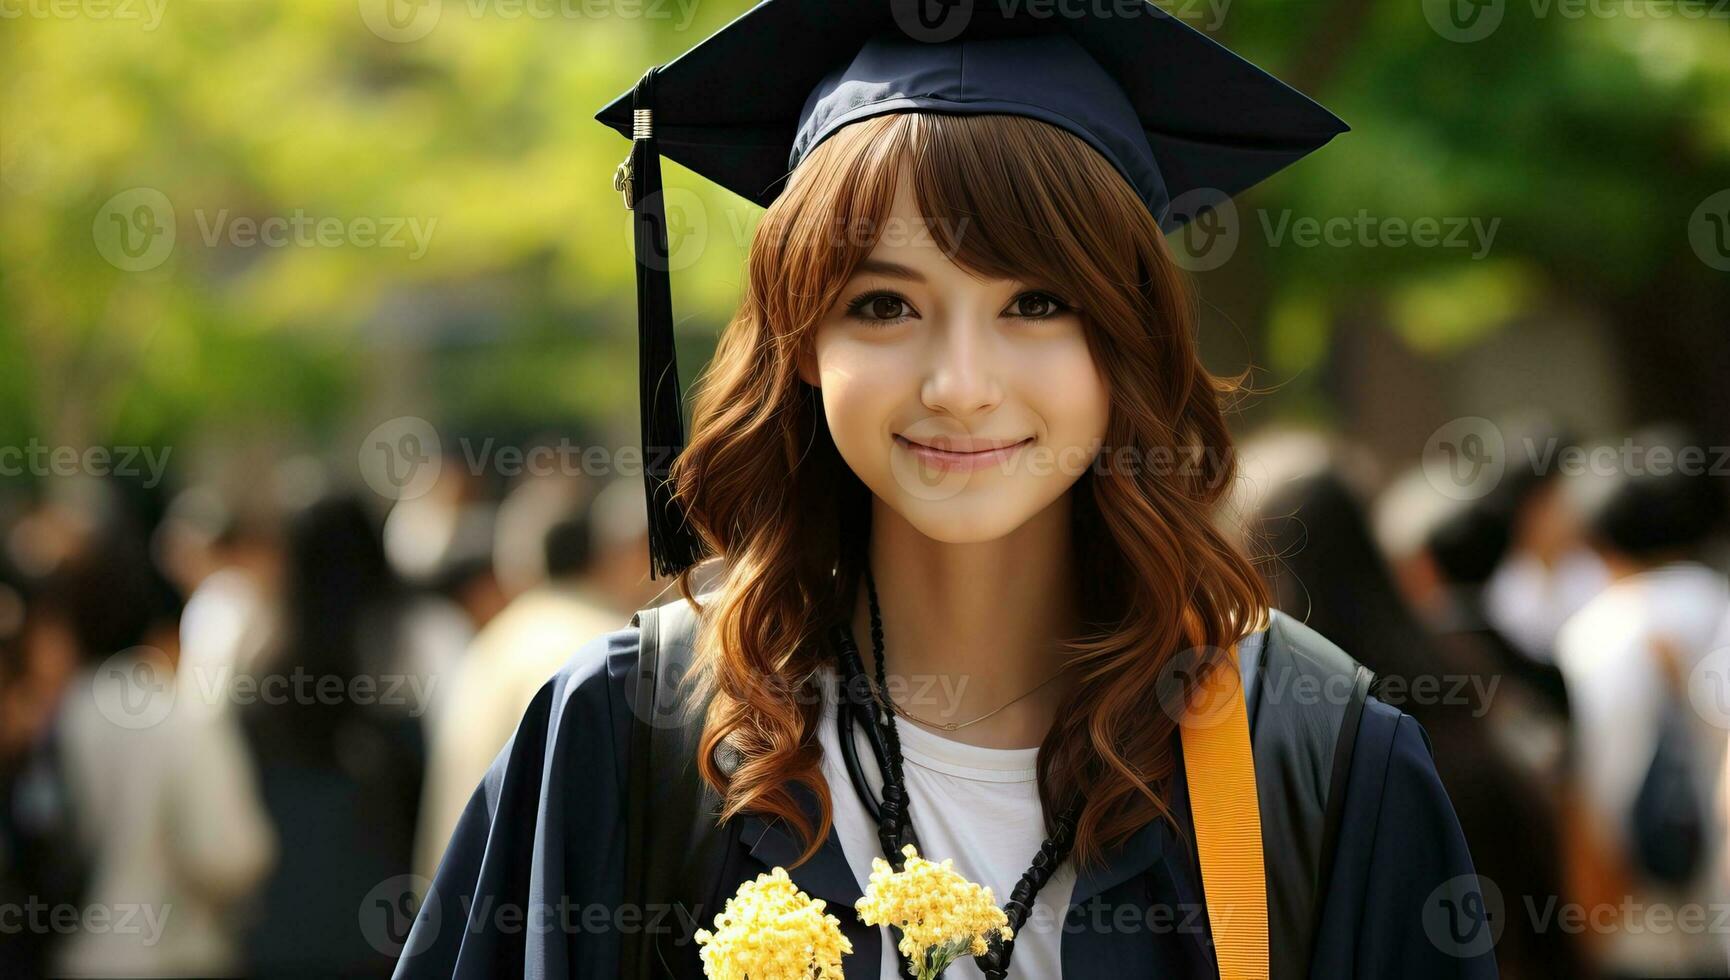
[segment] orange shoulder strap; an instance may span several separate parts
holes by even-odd
[[[1260,818],[1254,768],[1237,648],[1232,646],[1227,662],[1210,674],[1195,693],[1180,731],[1190,802],[1209,921],[1222,980],[1265,980],[1269,975],[1269,925]]]

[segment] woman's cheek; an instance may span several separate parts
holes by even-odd
[[[1049,426],[1048,437],[1055,442],[1084,445],[1103,438],[1109,417],[1109,399],[1103,378],[1084,343],[1053,347],[1044,352],[1036,371],[1029,374],[1036,382],[1037,410]]]
[[[837,363],[825,370],[823,387],[824,405],[832,436],[845,461],[863,478],[887,466],[889,418],[894,402],[892,394],[884,390],[881,380],[885,374],[856,358],[837,358]]]

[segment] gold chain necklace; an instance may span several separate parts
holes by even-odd
[[[912,713],[888,696],[886,691],[882,692],[882,699],[898,714],[920,724],[950,732],[973,725],[990,717],[1047,686],[1064,673],[1060,670],[1033,688],[984,714],[964,722],[938,722],[922,718]],[[877,687],[873,681],[872,688]]]

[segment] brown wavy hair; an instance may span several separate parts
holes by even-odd
[[[793,694],[812,689],[827,653],[823,630],[850,617],[870,528],[869,493],[831,441],[818,392],[797,375],[797,358],[886,223],[900,174],[906,173],[934,240],[957,265],[985,275],[1051,283],[1082,310],[1087,339],[1112,401],[1105,444],[1116,460],[1169,461],[1165,465],[1094,465],[1071,488],[1085,631],[1065,645],[1077,682],[1038,753],[1038,786],[1048,825],[1077,796],[1085,796],[1072,854],[1085,865],[1153,819],[1172,818],[1165,801],[1175,768],[1175,719],[1157,703],[1174,657],[1187,650],[1196,661],[1182,676],[1196,679],[1223,661],[1223,650],[1264,621],[1268,593],[1252,565],[1216,525],[1212,515],[1236,472],[1222,401],[1241,388],[1243,378],[1215,378],[1197,358],[1193,297],[1152,215],[1120,174],[1088,144],[1054,126],[1020,116],[894,113],[853,123],[836,132],[806,157],[762,217],[750,247],[745,297],[694,392],[691,439],[672,470],[678,498],[710,551],[725,560],[724,580],[703,607],[696,674],[708,705],[698,759],[703,778],[723,796],[723,819],[747,811],[783,818],[806,843],[800,863],[812,856],[830,832],[831,806],[817,734],[822,701]],[[822,803],[814,825],[791,790],[800,783]],[[694,604],[689,569],[677,580],[680,592]]]

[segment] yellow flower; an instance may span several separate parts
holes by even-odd
[[[794,885],[784,868],[779,867],[742,884],[715,919],[716,930],[699,929],[694,935],[701,948],[705,976],[717,980],[806,980],[842,977],[841,957],[853,950],[835,916],[824,913],[825,901],[812,899]]]
[[[905,870],[896,873],[883,858],[874,858],[869,887],[854,907],[867,925],[894,924],[902,934],[897,948],[912,961],[920,977],[934,976],[963,954],[980,955],[987,950],[990,936],[997,932],[1004,940],[1013,937],[1005,913],[996,905],[991,889],[971,882],[954,870],[952,858],[936,864],[919,857],[913,844],[903,847]]]

